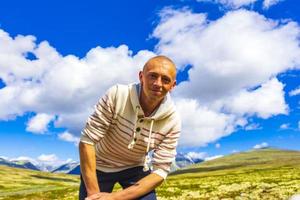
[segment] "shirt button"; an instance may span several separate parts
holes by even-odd
[[[139,127],[137,127],[136,130],[138,132],[142,129]]]

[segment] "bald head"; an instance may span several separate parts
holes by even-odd
[[[141,92],[140,99],[141,105],[144,111],[147,110],[152,112],[156,107],[164,98],[176,85],[176,67],[172,60],[165,56],[155,56],[147,61],[142,71],[139,72],[139,77],[141,85]]]
[[[167,68],[168,68],[168,71],[173,80],[177,79],[176,78],[176,67],[173,61],[169,58],[165,56],[161,55],[153,57],[146,62],[143,68],[143,72],[145,72],[156,66]]]

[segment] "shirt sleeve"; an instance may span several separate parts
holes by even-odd
[[[166,179],[167,176],[170,171],[171,165],[176,155],[176,149],[181,130],[181,124],[180,120],[178,120],[174,128],[170,131],[159,145],[157,149],[155,150],[154,150],[152,163],[153,167],[153,173],[157,174],[163,178]]]
[[[81,137],[80,140],[81,142],[93,145],[105,136],[112,122],[115,110],[114,102],[117,88],[117,86],[112,86],[106,93],[98,102],[95,107],[95,111],[94,112],[88,119],[85,127],[81,133]]]

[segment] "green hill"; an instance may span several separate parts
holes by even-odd
[[[291,166],[300,167],[300,152],[296,151],[282,150],[270,148],[263,149],[255,150],[233,154],[216,159],[189,166],[186,168],[177,171],[172,174],[177,174],[199,172],[204,172],[222,170],[229,169],[233,170],[237,169],[241,169],[246,170],[244,169],[259,168],[270,168],[282,166]]]
[[[0,165],[0,200],[14,200],[16,199],[21,200],[26,199],[39,200],[52,199],[65,199],[72,200],[78,199],[77,197],[79,185],[79,176],[68,175],[62,174],[54,174],[50,173],[31,170],[15,168]]]
[[[261,200],[266,199],[270,200],[287,199],[294,194],[300,193],[300,152],[267,148],[267,149],[254,150],[230,155],[224,157],[194,165],[188,167],[175,172],[169,176],[168,180],[158,190],[161,200],[170,199],[181,199],[198,200],[205,199],[248,200]]]

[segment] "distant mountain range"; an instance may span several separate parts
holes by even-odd
[[[16,161],[9,160],[2,158],[0,158],[0,165],[5,165],[11,167],[21,168],[34,170],[51,172],[53,173],[57,173],[74,174],[79,175],[80,173],[80,166],[79,162],[75,161],[70,162],[63,164],[58,167],[50,166],[52,165],[40,164],[34,164],[28,160],[14,160]],[[178,153],[176,157],[175,162],[173,162],[171,167],[171,171],[174,171],[178,169],[186,167],[190,165],[199,163],[203,161],[204,160],[198,159],[194,159],[187,155],[188,154]]]
[[[54,173],[59,173],[74,174],[78,174],[79,176],[80,172],[80,166],[79,162],[73,161],[75,162],[72,162],[66,163],[58,167],[51,172]],[[78,167],[79,169],[79,170],[77,169]]]
[[[9,161],[3,158],[0,158],[0,165],[3,165],[11,167],[21,168],[35,170],[40,170],[40,169],[29,161],[22,161],[18,160],[14,161]]]

